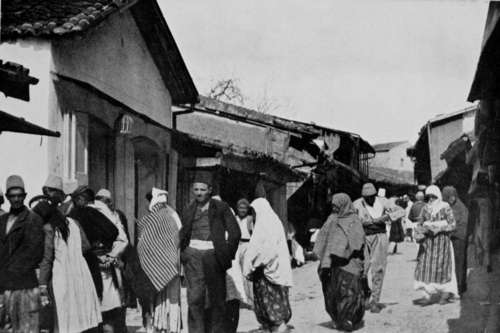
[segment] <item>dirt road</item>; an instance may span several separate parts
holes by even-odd
[[[413,275],[417,250],[417,245],[413,243],[404,243],[399,246],[399,254],[388,256],[388,266],[381,301],[388,306],[379,314],[366,313],[364,327],[356,332],[365,333],[399,333],[406,332],[417,333],[421,332],[436,333],[447,332],[460,333],[499,332],[500,308],[498,293],[494,282],[490,288],[485,281],[485,276],[490,279],[498,279],[493,275],[478,271],[470,275],[470,295],[466,295],[463,300],[452,304],[421,307],[413,305],[412,301],[421,296],[413,288]],[[297,333],[310,333],[337,332],[328,327],[330,319],[324,309],[323,298],[319,281],[316,273],[317,263],[313,262],[294,270],[294,280],[295,286],[291,292],[291,300],[293,315],[290,324],[294,326]],[[252,311],[242,309],[240,318],[239,333],[246,333],[256,329],[258,324]],[[131,332],[140,327],[140,316],[137,312],[129,311],[128,323],[135,328]],[[183,309],[187,309],[184,302]],[[485,331],[486,326],[491,328]]]

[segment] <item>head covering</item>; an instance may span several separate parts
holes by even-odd
[[[23,179],[18,175],[12,175],[8,177],[6,183],[6,192],[8,193],[10,189],[15,188],[19,188],[23,190],[24,192],[25,188],[25,187]]]
[[[82,185],[78,187],[71,195],[72,198],[75,198],[81,195],[85,196],[91,201],[92,201],[96,198],[95,197],[94,191],[87,186],[86,185]]]
[[[176,212],[166,204],[166,199],[167,191],[155,188],[152,188],[152,199],[149,213],[140,219],[137,224],[138,237],[137,250],[137,254],[142,268],[147,277],[156,290],[158,292],[164,289],[172,279],[179,275],[179,267],[180,267],[178,251],[180,223],[180,219]],[[159,203],[165,203],[165,205],[159,205]]]
[[[268,202],[265,198],[258,198],[253,201],[251,205],[256,214],[255,226],[243,260],[243,274],[248,277],[258,267],[263,266],[266,278],[271,282],[278,285],[292,287],[292,272],[288,248],[285,231],[281,221]]]
[[[337,216],[340,218],[348,216],[351,214],[355,213],[355,211],[351,200],[349,196],[345,193],[338,193],[333,196],[332,201],[332,205],[335,211]]]
[[[354,251],[360,251],[364,245],[365,239],[365,234],[360,220],[353,207],[352,201],[348,195],[344,193],[338,193],[333,196],[332,201],[333,205],[338,208],[339,214],[332,213],[319,232],[313,250],[320,260],[320,268],[331,268],[331,254],[345,259],[349,259]],[[355,274],[359,274],[362,267],[360,266],[355,269],[353,264],[351,273]]]
[[[448,202],[451,206],[456,223],[456,227],[454,235],[460,239],[465,240],[467,239],[467,233],[468,215],[469,213],[467,208],[464,204],[460,199],[456,190],[453,186],[445,186],[442,191],[443,201]],[[452,204],[449,200],[453,195],[456,199],[452,206]]]
[[[58,176],[53,174],[49,174],[48,178],[47,178],[43,187],[47,187],[53,189],[59,190],[63,192],[64,192],[63,187],[63,182],[62,178]]]
[[[168,192],[164,190],[156,188],[152,188],[151,192],[152,196],[149,207],[149,211],[153,211],[156,205],[161,204],[166,204],[167,200]]]
[[[98,197],[110,199],[112,198],[111,192],[109,190],[105,189],[100,189],[96,194],[95,196]]]
[[[363,185],[362,190],[362,196],[365,197],[376,195],[377,193],[375,186],[371,183],[367,183]]]
[[[247,199],[243,198],[238,201],[236,206],[239,207],[241,205],[243,205],[247,207],[247,209],[250,205],[249,201]]]
[[[458,199],[459,199],[458,196],[456,189],[452,186],[445,186],[442,191],[442,199],[445,201],[449,202],[449,199],[453,196]]]
[[[264,182],[261,180],[259,180],[256,186],[255,191],[255,198],[265,198],[267,197],[266,192],[264,185]]]
[[[199,171],[196,171],[193,183],[203,183],[209,186],[212,186],[213,182],[212,173],[209,171],[201,170],[197,170]]]
[[[437,213],[448,205],[447,203],[443,202],[442,197],[442,195],[440,189],[435,185],[431,185],[426,189],[425,193],[427,196],[432,195],[438,198],[433,201],[428,203],[428,205],[431,209],[431,214],[434,214],[433,215]]]
[[[425,194],[429,196],[430,195],[432,195],[436,197],[440,200],[442,200],[442,195],[440,189],[435,185],[431,185],[425,190]]]

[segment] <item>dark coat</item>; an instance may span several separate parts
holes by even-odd
[[[36,270],[43,256],[44,251],[44,238],[43,221],[39,216],[25,207],[16,220],[7,235],[6,228],[9,214],[0,215],[0,292],[7,290],[14,290],[29,289],[37,287],[39,283],[36,274]]]
[[[223,270],[228,270],[231,266],[231,262],[235,256],[241,236],[241,232],[236,220],[227,203],[212,198],[209,203],[209,219],[211,236],[217,261]],[[182,218],[182,227],[179,234],[181,251],[188,247],[191,237],[192,229],[192,225],[196,211],[197,205],[195,201],[185,209]],[[228,236],[226,241],[226,231]]]

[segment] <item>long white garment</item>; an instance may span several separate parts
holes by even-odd
[[[67,242],[65,242],[60,233],[56,232],[54,239],[54,260],[52,273],[53,277],[52,279],[57,317],[55,332],[67,333],[80,332],[97,326],[102,321],[99,301],[92,277],[86,262],[82,254],[82,247],[79,227],[72,219],[68,218],[69,233]]]
[[[267,200],[263,198],[258,198],[252,202],[251,206],[253,207],[256,214],[256,218],[255,227],[246,252],[243,265],[243,274],[248,277],[258,267],[263,266],[266,278],[271,282],[278,285],[291,287],[293,283],[291,266],[285,231],[281,221],[272,208]]]
[[[380,199],[377,197],[374,202],[373,206],[371,206],[367,204],[365,206],[368,212],[373,219],[379,218],[383,215],[384,211],[384,206]]]

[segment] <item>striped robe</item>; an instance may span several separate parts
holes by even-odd
[[[164,204],[156,204],[153,211],[142,218],[138,222],[138,238],[137,251],[140,263],[142,268],[153,285],[158,292],[165,288],[169,282],[179,275],[180,271],[178,248],[179,238],[179,228],[175,220],[174,211]]]
[[[415,280],[428,284],[432,283],[439,284],[444,284],[450,282],[452,278],[452,252],[450,235],[447,231],[434,236],[426,236],[420,245],[415,273]],[[427,205],[422,212],[423,221],[429,221],[433,222],[443,220],[447,220],[450,230],[454,229],[455,221],[450,207],[447,205],[436,214],[432,215]]]

